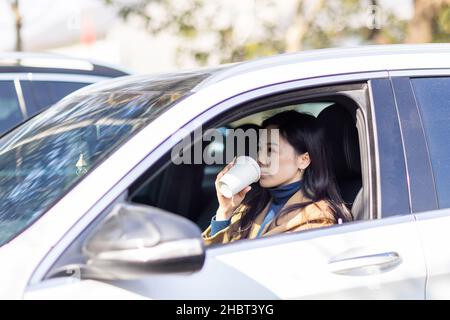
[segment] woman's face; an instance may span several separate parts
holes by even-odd
[[[309,165],[310,161],[308,153],[298,155],[293,147],[285,138],[278,134],[278,130],[269,130],[272,129],[278,129],[272,126],[268,126],[266,132],[267,134],[260,135],[258,150],[258,163],[261,169],[261,177],[259,181],[261,187],[267,188],[281,186],[300,180],[303,175],[303,170]]]

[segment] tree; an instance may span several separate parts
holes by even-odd
[[[22,40],[21,36],[22,22],[22,18],[20,13],[19,4],[19,0],[9,0],[11,7],[13,13],[15,18],[15,23],[16,41],[15,50],[18,51],[22,51]]]
[[[449,0],[416,0],[414,18],[410,21],[402,21],[391,11],[380,6],[377,0],[294,0],[292,7],[288,14],[277,13],[279,6],[275,0],[249,0],[239,3],[253,3],[253,14],[247,13],[248,20],[252,20],[250,32],[236,22],[239,18],[236,6],[230,6],[230,1],[187,0],[180,2],[172,0],[142,0],[125,4],[115,0],[104,0],[110,4],[116,6],[121,17],[127,21],[131,16],[140,18],[149,32],[157,34],[163,31],[172,33],[183,39],[177,53],[179,60],[193,58],[200,66],[239,61],[279,53],[352,44],[379,43],[428,42],[443,39],[448,41],[448,26],[450,19]],[[422,32],[428,35],[418,38]],[[443,31],[439,39],[439,30]]]
[[[411,43],[418,43],[439,41],[440,42],[450,42],[450,0],[415,0],[415,10],[414,15],[408,26],[406,42]]]

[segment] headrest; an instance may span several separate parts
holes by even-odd
[[[318,116],[318,120],[324,128],[326,136],[327,145],[329,146],[330,155],[335,169],[336,179],[350,179],[360,177],[361,173],[360,154],[358,134],[354,119],[348,110],[344,107],[338,104],[333,104],[322,110]]]

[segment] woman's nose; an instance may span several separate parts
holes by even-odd
[[[258,155],[257,162],[260,167],[268,165],[267,164],[267,160],[260,152]]]

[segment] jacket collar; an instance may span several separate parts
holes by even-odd
[[[264,229],[261,233],[262,236],[285,231],[289,229],[289,227],[299,219],[299,212],[296,210],[285,214],[277,220],[277,226],[274,225],[274,220],[267,224],[266,224]],[[301,189],[291,196],[288,200],[284,205],[281,210],[293,204],[305,203],[311,201],[311,199],[307,198],[303,193]],[[255,220],[255,224],[260,227],[265,217],[270,206],[271,202],[269,202]]]

